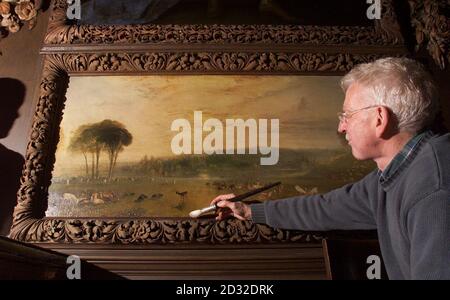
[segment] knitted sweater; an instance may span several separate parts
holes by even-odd
[[[303,230],[352,230],[377,229],[381,250],[389,279],[450,279],[450,134],[441,135],[433,135],[422,139],[410,156],[387,181],[380,183],[378,170],[374,171],[358,182],[349,184],[325,194],[288,198],[251,205],[253,223],[264,223],[277,228]]]

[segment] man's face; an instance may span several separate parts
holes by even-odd
[[[351,147],[353,156],[357,159],[360,160],[372,159],[376,157],[376,141],[375,130],[376,120],[374,110],[370,108],[368,109],[357,111],[358,110],[367,107],[371,105],[368,100],[367,91],[363,86],[353,83],[347,90],[343,106],[343,112],[347,113],[348,117],[346,117],[339,123],[338,130],[341,133],[345,134],[346,139]]]

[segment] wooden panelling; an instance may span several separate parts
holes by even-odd
[[[321,244],[310,245],[299,244],[255,245],[176,245],[163,246],[155,245],[143,246],[111,245],[69,245],[59,244],[55,245],[43,243],[37,245],[48,248],[70,255],[77,255],[89,262],[130,279],[266,279],[325,279],[325,271]]]

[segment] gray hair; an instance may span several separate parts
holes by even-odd
[[[342,89],[346,92],[350,85],[356,82],[367,88],[372,99],[370,104],[384,106],[391,110],[396,117],[398,122],[397,126],[400,131],[405,131],[415,133],[428,126],[433,122],[439,109],[438,98],[438,92],[435,84],[431,77],[418,62],[407,58],[396,58],[390,57],[377,60],[373,62],[358,65],[342,78],[341,83]]]

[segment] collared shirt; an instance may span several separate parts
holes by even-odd
[[[409,140],[399,153],[395,156],[385,169],[384,171],[379,170],[378,173],[380,179],[380,183],[384,183],[390,179],[404,163],[408,161],[412,157],[411,155],[416,151],[417,147],[422,139],[427,136],[431,136],[433,132],[429,130],[418,134]]]

